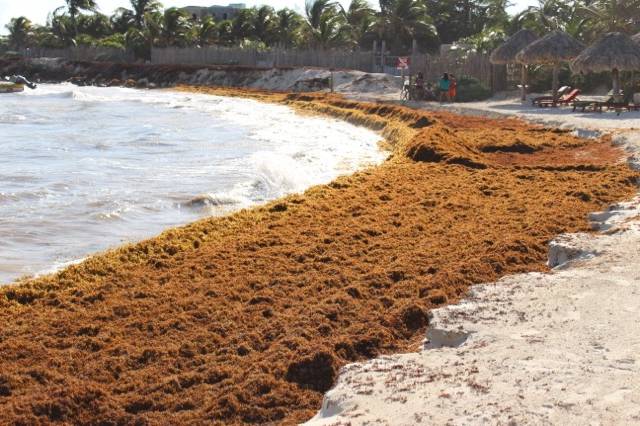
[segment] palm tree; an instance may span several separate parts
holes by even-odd
[[[174,7],[165,10],[162,21],[162,27],[160,36],[163,41],[164,45],[173,46],[185,47],[192,43],[191,37],[190,37],[192,26],[189,15],[180,9]],[[151,14],[147,14],[146,16],[151,16]]]
[[[218,32],[218,42],[225,46],[229,46],[233,45],[234,41],[233,28],[233,24],[231,20],[222,20],[217,24]]]
[[[481,3],[487,15],[487,21],[483,30],[490,28],[495,28],[504,29],[509,21],[509,14],[506,12],[511,3],[507,0],[483,0]]]
[[[9,24],[4,27],[9,31],[8,43],[11,48],[20,49],[27,45],[32,34],[32,24],[30,20],[23,16],[16,18],[12,18],[9,23]]]
[[[438,33],[428,13],[425,5],[422,1],[416,0],[380,0],[380,6],[381,10],[380,15],[375,25],[376,32],[380,38],[389,42],[389,47],[394,51],[398,53],[407,53],[412,46],[413,40],[417,40],[420,47],[428,50],[436,48],[440,43],[438,37]]]
[[[322,15],[327,14],[331,14],[336,13],[336,8],[337,4],[332,0],[308,0],[305,4],[305,11],[308,25],[312,28],[319,28],[321,23]]]
[[[160,11],[162,9],[162,5],[159,1],[153,0],[130,0],[131,5],[132,5],[135,24],[138,28],[142,28],[144,24],[145,16],[146,14]]]
[[[509,33],[514,33],[523,28],[531,29],[539,34],[543,34],[556,30],[563,31],[571,35],[575,38],[583,40],[593,38],[595,34],[588,34],[590,29],[595,29],[593,24],[594,18],[585,11],[584,6],[580,1],[576,0],[570,3],[559,0],[540,0],[538,6],[532,6],[514,16]]]
[[[74,38],[78,36],[77,23],[77,17],[81,10],[90,11],[94,11],[98,8],[95,0],[65,0],[66,5],[71,21],[73,32]]]
[[[256,11],[255,7],[250,9],[244,9],[239,11],[232,21],[232,34],[235,41],[239,43],[249,39],[253,39],[255,34],[254,26]]]
[[[345,23],[343,26],[342,31],[349,43],[355,46],[361,44],[366,34],[370,31],[375,20],[375,12],[366,0],[352,0],[347,10],[340,6],[341,12],[344,17]]]
[[[581,8],[586,16],[593,19],[595,30],[601,32],[624,32],[630,34],[638,31],[638,25],[640,22],[640,0],[594,0]]]
[[[144,24],[143,31],[144,35],[147,40],[150,47],[154,45],[161,37],[163,28],[164,18],[165,14],[159,10],[146,13],[144,17]]]
[[[529,7],[515,16],[513,22],[517,25],[513,32],[523,28],[530,29],[540,34],[556,30],[563,30],[564,23],[569,16],[569,4],[561,0],[539,0],[538,5]]]
[[[344,15],[340,14],[338,4],[330,0],[313,0],[307,2],[305,6],[306,18],[307,23],[306,28],[307,36],[309,44],[313,47],[327,48],[339,44],[341,36],[345,35],[339,30],[344,23]]]
[[[266,44],[269,45],[275,42],[276,35],[277,17],[275,10],[269,6],[262,6],[255,11],[253,23],[253,31],[256,38]]]
[[[59,7],[52,12],[48,17],[47,24],[56,40],[58,41],[55,43],[62,47],[76,44],[73,32],[73,25],[68,14],[62,12],[65,7]]]
[[[125,46],[129,49],[133,51],[138,58],[150,59],[153,46],[160,42],[163,34],[164,22],[164,14],[159,11],[146,12],[143,20],[144,24],[143,28],[138,28],[135,24],[130,26],[125,35]]]
[[[106,15],[99,13],[95,13],[90,15],[80,15],[77,21],[78,29],[81,34],[84,34],[96,39],[103,38],[113,34],[113,28],[109,19]]]
[[[123,34],[127,32],[129,28],[135,25],[135,18],[134,13],[132,10],[122,7],[115,9],[113,14],[110,18],[111,25],[114,30],[115,31]]]
[[[199,46],[204,46],[213,44],[217,42],[219,33],[218,32],[218,28],[215,22],[211,16],[206,16],[200,22],[196,29],[198,42]]]
[[[302,25],[302,17],[297,13],[290,9],[286,8],[278,11],[277,14],[277,21],[276,38],[278,43],[287,48],[296,44],[299,38],[300,29]]]

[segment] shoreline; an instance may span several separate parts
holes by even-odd
[[[127,385],[151,398],[132,401],[132,395],[116,396],[108,375],[99,379],[84,367],[79,377],[96,385],[109,413],[129,420],[145,414],[152,421],[167,410],[184,420],[203,418],[215,412],[227,414],[216,421],[299,421],[309,418],[322,395],[333,383],[338,367],[350,359],[359,360],[408,348],[423,336],[429,309],[461,299],[470,285],[516,272],[543,271],[541,245],[561,229],[588,231],[587,213],[636,192],[635,173],[616,163],[620,154],[605,141],[585,141],[566,134],[512,120],[461,119],[451,114],[422,112],[384,104],[367,104],[327,95],[273,94],[197,87],[188,89],[215,94],[221,91],[286,104],[305,111],[330,115],[383,131],[395,150],[391,158],[381,165],[263,206],[217,219],[207,219],[166,232],[153,239],[105,253],[55,275],[1,291],[4,322],[30,311],[38,318],[28,321],[52,341],[69,340],[58,349],[104,367],[121,357],[120,369],[136,377]],[[186,306],[214,323],[226,317],[225,331],[212,332],[224,348],[236,345],[236,355],[205,345],[207,333],[196,316],[183,319],[200,332],[195,339],[184,326],[170,327],[173,340],[183,344],[165,352],[156,344],[166,339],[144,328],[161,321],[171,310],[152,313],[156,306],[143,303],[157,294]],[[102,323],[105,329],[58,338],[45,326],[48,316],[71,318],[94,304],[102,305],[103,319],[84,316],[85,324]],[[0,354],[11,361],[11,378],[2,378],[19,396],[19,406],[33,402],[25,392],[41,392],[55,385],[22,380],[14,350],[0,343]],[[159,396],[144,382],[157,377],[175,377],[179,384],[171,398]],[[86,407],[69,407],[69,400],[77,389],[72,386],[70,392],[39,401],[61,405],[72,415],[88,415]],[[283,311],[312,316],[309,320],[295,316],[294,327],[279,337],[273,326]],[[237,365],[258,365],[263,371],[243,380],[232,370],[217,367],[223,361]],[[229,326],[249,318],[256,322],[259,335],[246,330],[229,341]],[[142,341],[155,344],[141,352],[122,332],[130,322],[142,324],[134,333]],[[118,335],[125,343],[124,355],[96,357],[95,352],[113,352],[117,344],[102,335]],[[10,336],[23,339],[36,329],[11,326]],[[322,304],[311,313],[302,308],[324,293]],[[603,154],[598,161],[577,160],[575,153]],[[190,399],[191,408],[172,411],[176,400]],[[183,358],[178,374],[163,370]],[[443,235],[445,241],[425,241],[429,232]],[[195,395],[194,387],[214,397],[207,400]],[[263,335],[275,332],[275,343],[264,342]],[[304,400],[305,407],[291,412],[291,404]],[[462,241],[469,244],[451,252],[451,245]],[[215,369],[199,371],[197,365],[216,365]],[[479,225],[487,233],[480,238],[474,234]],[[63,374],[53,383],[74,381]],[[237,390],[254,387],[258,396]],[[221,302],[232,314],[215,310]],[[532,194],[538,194],[540,203],[531,203]],[[276,367],[271,370],[259,360],[266,360]],[[57,365],[56,374],[64,373],[66,367]],[[186,373],[192,385],[183,386]],[[366,322],[354,327],[353,318]],[[105,411],[88,418],[96,421]],[[521,208],[510,211],[510,202]],[[35,346],[26,352],[41,353]],[[453,222],[464,229],[450,229]],[[515,134],[517,141],[504,137]]]
[[[638,421],[636,379],[638,372],[635,332],[626,325],[634,323],[639,301],[634,286],[638,279],[634,266],[639,263],[637,248],[640,237],[640,192],[633,199],[611,205],[604,211],[589,213],[589,219],[596,234],[562,234],[550,241],[548,254],[549,274],[532,273],[507,276],[495,282],[471,286],[468,296],[459,302],[432,311],[428,330],[422,349],[416,353],[383,356],[367,362],[347,365],[341,370],[337,385],[325,395],[321,409],[305,426],[331,425],[343,422],[411,424],[419,422],[465,424],[478,422],[584,424],[595,421],[610,423]],[[607,127],[591,126],[582,129],[578,119],[523,107],[518,116],[532,123],[566,129],[589,138],[607,136],[627,153],[629,167],[640,170],[640,130],[624,126],[627,117],[607,123]],[[426,104],[412,106],[433,111],[450,111],[464,115],[490,117],[515,117],[514,113],[495,112],[491,101],[482,108],[460,104],[434,108]],[[504,100],[513,110],[521,102]]]
[[[380,134],[339,120],[302,115],[285,105],[262,103],[255,100],[183,93],[175,90],[145,90],[117,88],[79,87],[68,83],[57,85],[41,84],[37,91],[9,98],[5,113],[24,109],[25,115],[30,105],[36,104],[39,110],[74,105],[84,109],[73,118],[82,120],[85,107],[95,109],[91,116],[103,120],[104,127],[76,140],[60,141],[60,147],[69,150],[68,154],[53,157],[40,168],[45,171],[76,156],[74,150],[80,146],[89,146],[87,157],[104,165],[87,176],[83,167],[60,178],[68,186],[63,193],[55,190],[38,200],[44,210],[41,214],[33,213],[23,200],[36,190],[31,184],[6,184],[0,200],[8,220],[0,224],[0,234],[5,233],[7,246],[0,269],[0,285],[22,278],[46,275],[63,268],[67,261],[77,262],[94,253],[152,237],[169,228],[186,224],[211,215],[223,215],[293,193],[299,193],[311,186],[331,182],[334,178],[383,161],[390,154],[379,149]],[[56,123],[61,121],[54,110],[34,126],[21,121],[17,125],[3,124],[2,129],[12,136],[6,139],[5,152],[18,154],[41,141],[48,146],[56,145]],[[229,152],[241,151],[241,158],[216,163],[215,159]],[[41,174],[37,164],[27,164],[20,172],[36,177]],[[122,109],[138,111],[138,119],[114,118]],[[96,187],[70,204],[66,206],[67,194],[84,194],[85,186]],[[134,169],[120,169],[109,161],[113,155]],[[24,218],[12,221],[12,210],[24,210]],[[126,185],[127,176],[133,176],[139,183],[131,189]],[[32,239],[23,243],[17,235],[34,232]],[[49,191],[46,172],[42,179],[43,191]],[[76,125],[86,130],[92,123],[82,122]],[[11,165],[7,165],[6,176],[13,176]],[[228,133],[235,135],[221,138],[215,135]],[[177,158],[172,155],[174,151],[182,152]]]

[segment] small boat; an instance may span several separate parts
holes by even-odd
[[[10,93],[23,92],[24,90],[24,84],[15,83],[9,82],[1,82],[0,80],[0,94],[5,93]]]

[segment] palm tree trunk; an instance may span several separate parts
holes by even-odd
[[[74,35],[74,40],[76,40],[78,35],[78,31],[77,24],[76,15],[74,14],[70,14],[71,19],[73,27]]]
[[[620,78],[619,71],[618,69],[614,69],[612,70],[613,84],[613,95],[619,95],[620,89]]]
[[[527,65],[522,64],[521,71],[521,100],[524,101],[526,100],[527,90],[528,77],[527,72]]]
[[[560,66],[558,62],[553,65],[553,77],[552,88],[552,92],[554,99],[557,99],[558,95],[559,81],[559,70]]]

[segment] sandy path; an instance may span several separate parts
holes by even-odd
[[[381,358],[362,364],[353,364],[344,368],[335,388],[326,395],[321,411],[308,425],[359,424],[576,424],[628,424],[640,422],[640,338],[638,321],[640,307],[640,197],[630,202],[618,204],[607,211],[589,215],[595,226],[606,233],[596,236],[577,234],[560,236],[550,245],[549,263],[556,267],[551,274],[532,273],[511,276],[496,283],[474,287],[469,298],[461,303],[434,311],[423,352]],[[538,110],[528,107],[516,109],[517,102],[505,100],[491,103],[445,107],[456,112],[495,114],[496,110],[517,111],[528,120],[590,131],[619,129],[617,139],[632,155],[640,151],[640,133],[632,129],[638,125],[637,113],[617,117],[613,114],[583,117],[570,115],[564,110]],[[638,164],[637,157],[631,156],[631,164]]]

